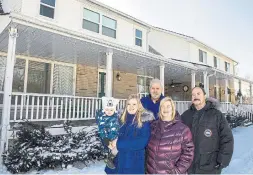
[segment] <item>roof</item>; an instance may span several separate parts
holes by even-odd
[[[111,11],[118,14],[118,15],[123,16],[134,21],[135,22],[140,24],[144,26],[149,28],[154,29],[168,33],[174,35],[181,37],[185,39],[189,39],[187,40],[189,43],[189,40],[194,42],[202,46],[202,47],[206,47],[217,54],[225,57],[237,63],[239,63],[238,62],[222,53],[213,48],[202,42],[198,40],[193,37],[183,34],[172,31],[165,29],[154,26],[151,25],[138,19],[131,16],[127,14],[113,8],[109,6],[97,1],[98,0],[87,0],[92,3],[110,10]]]

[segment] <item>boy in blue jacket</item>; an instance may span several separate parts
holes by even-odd
[[[118,152],[116,148],[112,149],[116,143],[118,136],[118,131],[120,127],[119,122],[119,118],[117,110],[116,112],[116,107],[119,102],[120,101],[111,97],[102,97],[102,108],[103,109],[98,112],[96,117],[98,126],[98,133],[103,143],[106,147],[106,150],[109,151],[108,156],[105,162],[109,168],[114,169],[115,169],[115,164],[114,166],[113,160],[116,156]]]

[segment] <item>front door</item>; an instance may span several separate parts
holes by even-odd
[[[98,82],[99,86],[98,96],[101,97],[105,96],[105,92],[106,80],[106,73],[104,72],[99,72],[99,84]]]

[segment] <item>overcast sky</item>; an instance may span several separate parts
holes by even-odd
[[[192,36],[239,62],[239,75],[243,77],[250,74],[253,78],[253,0],[97,0],[99,1],[139,19],[152,25],[174,31],[180,33]]]

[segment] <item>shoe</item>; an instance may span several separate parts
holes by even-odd
[[[115,166],[113,162],[113,159],[107,158],[109,159],[105,159],[104,162],[107,164],[105,165],[111,169],[115,169]]]

